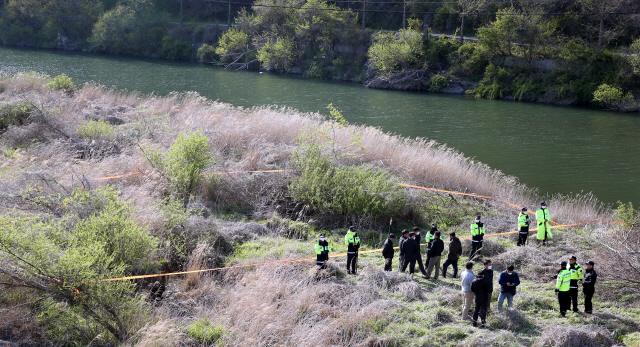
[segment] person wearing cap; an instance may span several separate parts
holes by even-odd
[[[484,270],[478,272],[476,277],[473,281],[471,285],[471,290],[475,295],[475,306],[473,314],[473,326],[477,328],[477,322],[479,316],[483,327],[486,323],[486,319],[488,308],[489,299],[490,291],[484,278]]]
[[[415,264],[417,260],[420,256],[420,248],[419,244],[415,240],[415,234],[416,233],[413,232],[409,233],[409,239],[403,243],[404,255],[405,257],[403,266],[401,271],[404,272],[409,265],[409,272],[412,279],[415,271]]]
[[[447,259],[443,265],[442,274],[443,278],[446,278],[446,274],[448,266],[452,264],[453,270],[453,278],[457,278],[458,266],[458,261],[461,256],[462,252],[462,248],[461,241],[456,236],[455,232],[451,232],[449,235],[450,240],[449,247],[449,251]]]
[[[326,269],[326,263],[329,258],[329,253],[331,252],[331,248],[325,238],[325,234],[320,234],[319,240],[315,245],[315,250],[317,257],[316,264],[322,269]]]
[[[571,275],[569,295],[573,306],[573,312],[579,312],[578,307],[578,285],[583,283],[584,274],[583,270],[579,264],[577,264],[577,260],[576,256],[571,256],[569,261],[569,265],[568,270],[571,271]]]
[[[347,274],[357,275],[357,266],[358,252],[360,245],[360,239],[357,233],[355,226],[350,226],[349,230],[345,236],[345,243],[347,246]]]
[[[538,226],[537,231],[537,242],[542,241],[543,245],[546,245],[548,239],[552,238],[552,234],[549,225],[550,216],[547,207],[546,202],[542,201],[540,205],[540,209],[536,213],[536,217]]]
[[[492,298],[493,288],[493,282],[494,274],[492,268],[492,261],[490,260],[485,260],[484,263],[484,269],[481,271],[483,274],[484,281],[486,282],[487,294],[487,311],[488,309],[489,311]]]
[[[471,233],[472,237],[471,244],[471,249],[469,257],[471,261],[478,253],[478,249],[482,248],[483,239],[485,232],[485,227],[481,220],[481,215],[477,215],[474,222],[471,226]]]
[[[438,280],[440,271],[441,256],[444,249],[444,242],[440,238],[441,234],[438,230],[435,234],[435,238],[430,249],[428,251],[429,260],[426,277],[429,280],[433,270],[435,270],[435,280]]]
[[[462,319],[465,320],[471,320],[469,317],[469,310],[475,298],[475,294],[472,290],[471,287],[475,277],[472,270],[474,265],[472,262],[467,262],[465,265],[465,271],[463,271],[460,278],[461,280],[461,290],[463,298]]]
[[[557,275],[557,280],[556,285],[555,292],[558,297],[558,299],[561,316],[565,317],[567,311],[570,307],[570,298],[569,294],[571,274],[570,270],[566,269],[567,265],[566,261],[562,261],[559,265],[559,269]]]
[[[409,238],[409,231],[405,229],[401,231],[401,236],[399,240],[399,264],[398,271],[402,272],[405,260],[405,257],[403,245]]]
[[[592,314],[592,299],[595,292],[595,286],[597,278],[597,274],[594,268],[595,263],[592,261],[585,262],[586,270],[584,274],[583,287],[583,292],[585,299],[585,313]]]
[[[500,290],[500,294],[498,300],[498,310],[502,309],[505,298],[507,299],[507,307],[512,309],[513,302],[513,298],[516,294],[516,288],[520,283],[519,277],[518,273],[514,271],[514,265],[509,265],[506,271],[502,272],[499,277],[498,282],[501,286]]]
[[[417,260],[417,263],[421,272],[424,277],[426,277],[426,273],[424,264],[423,264],[422,260],[421,247],[420,250],[419,256]],[[415,239],[419,246],[421,245],[421,240],[420,229],[416,226],[412,229],[415,234]]]
[[[530,219],[527,211],[528,211],[526,207],[523,207],[518,217],[519,236],[517,246],[526,246],[527,239],[529,232]]]
[[[431,247],[435,238],[435,233],[438,231],[436,223],[432,223],[431,229],[430,230],[427,234],[425,238],[425,240],[427,243],[427,254],[425,263],[428,267],[429,261],[429,250]]]
[[[384,271],[391,271],[392,269],[392,260],[394,256],[394,252],[395,254],[393,243],[396,237],[394,234],[390,234],[388,238],[385,242],[382,251],[382,255],[384,259]]]

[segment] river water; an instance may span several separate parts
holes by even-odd
[[[602,202],[631,201],[640,206],[640,115],[625,114],[582,108],[552,106],[529,103],[475,99],[468,97],[366,89],[358,84],[309,79],[296,76],[225,70],[219,67],[191,63],[61,51],[26,49],[0,46],[0,71],[12,73],[31,70],[52,75],[66,73],[77,83],[91,81],[118,88],[162,95],[175,91],[196,91],[206,97],[239,106],[280,105],[307,111],[328,114],[326,106],[331,102],[351,122],[381,127],[385,131],[409,137],[426,137],[448,145],[507,174],[518,177],[522,183],[538,188],[541,194],[593,192]]]

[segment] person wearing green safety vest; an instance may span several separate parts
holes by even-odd
[[[433,242],[435,239],[435,233],[438,231],[436,223],[432,223],[431,230],[426,234],[425,239],[425,240],[427,244],[427,254],[425,262],[425,265],[428,267],[430,261],[429,250],[431,249]],[[424,272],[422,276],[426,277],[426,272]]]
[[[540,205],[541,205],[540,209],[536,212],[537,226],[537,242],[542,241],[543,245],[546,245],[547,240],[552,238],[552,234],[549,225],[550,215],[547,209],[547,204],[543,201]]]
[[[472,238],[471,243],[471,249],[469,257],[469,260],[472,260],[478,254],[478,250],[482,247],[483,239],[485,232],[485,227],[481,220],[481,216],[479,215],[475,217],[475,221],[471,226],[471,234]]]
[[[584,273],[582,268],[577,262],[577,256],[571,256],[570,258],[568,270],[572,273],[571,277],[569,295],[570,296],[573,308],[573,312],[579,312],[578,307],[578,284],[582,284],[584,277]]]
[[[570,307],[570,298],[569,294],[570,286],[571,275],[571,271],[566,269],[567,265],[566,261],[561,261],[558,272],[555,292],[558,297],[558,299],[561,316],[565,317],[567,311]]]
[[[525,246],[527,241],[529,231],[529,227],[530,221],[527,208],[523,207],[518,217],[519,236],[517,246]]]
[[[357,275],[357,264],[358,252],[360,245],[360,239],[356,231],[356,226],[350,226],[349,230],[345,236],[345,243],[347,246],[347,274]]]
[[[325,234],[320,234],[319,240],[315,245],[315,250],[317,257],[316,264],[322,269],[326,269],[326,263],[329,258],[329,253],[331,252],[331,248],[328,242],[325,238]]]

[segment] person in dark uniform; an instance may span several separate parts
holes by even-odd
[[[350,226],[349,230],[345,236],[345,243],[347,246],[347,274],[357,275],[357,265],[358,253],[360,246],[360,239],[357,233],[355,226]]]
[[[592,314],[592,299],[595,292],[595,288],[594,287],[596,283],[597,279],[597,273],[594,268],[594,261],[589,261],[585,263],[586,266],[586,270],[584,274],[583,285],[583,292],[585,299],[585,313]]]
[[[477,277],[473,281],[471,285],[471,290],[475,295],[475,306],[473,314],[473,327],[478,327],[477,322],[479,316],[483,327],[486,323],[486,319],[488,308],[489,296],[489,290],[487,287],[487,283],[484,278],[484,271],[477,272]]]
[[[404,229],[399,240],[399,264],[398,271],[402,272],[405,260],[405,257],[403,245],[409,238],[409,231],[405,229]]]
[[[418,259],[417,258],[417,263],[421,272],[424,277],[426,277],[426,274],[425,267],[422,261],[421,255],[421,251],[420,250],[420,255]],[[420,247],[421,241],[420,229],[418,227],[414,227],[412,231],[416,234],[415,239]]]
[[[567,309],[570,309],[571,301],[569,294],[570,285],[571,271],[567,269],[567,263],[563,260],[559,265],[559,269],[557,275],[553,277],[557,278],[555,292],[558,297],[559,307],[561,316],[565,317]]]
[[[388,238],[385,242],[382,251],[382,255],[384,259],[384,271],[391,271],[392,269],[392,260],[394,256],[395,251],[394,248],[393,243],[396,237],[394,234],[390,234]]]
[[[473,260],[478,254],[478,249],[482,248],[484,233],[485,235],[485,225],[481,221],[481,215],[477,215],[474,222],[471,226],[471,234],[472,238],[471,243],[471,249],[469,257],[469,260]]]
[[[315,250],[317,257],[316,264],[322,269],[326,269],[326,262],[328,261],[331,248],[325,238],[325,234],[320,234],[319,241],[315,245]]]
[[[415,264],[419,256],[420,258],[420,248],[418,244],[415,240],[415,233],[411,232],[409,235],[409,239],[404,242],[403,245],[405,259],[402,271],[403,273],[409,265],[409,271],[412,279],[415,271]]]
[[[527,239],[529,232],[530,219],[528,213],[527,207],[523,207],[520,214],[518,217],[519,236],[517,246],[526,246]]]

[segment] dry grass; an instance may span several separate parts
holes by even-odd
[[[597,326],[586,326],[581,328],[577,328],[561,326],[550,326],[545,328],[541,337],[534,346],[539,347],[608,347],[615,344],[611,337],[609,332],[601,327]]]
[[[195,271],[202,270],[205,266],[207,262],[207,258],[209,245],[206,242],[198,244],[194,250],[189,257],[187,264],[187,271]],[[203,275],[200,271],[199,273],[189,273],[186,278],[186,282],[187,288],[190,288],[198,286]]]

